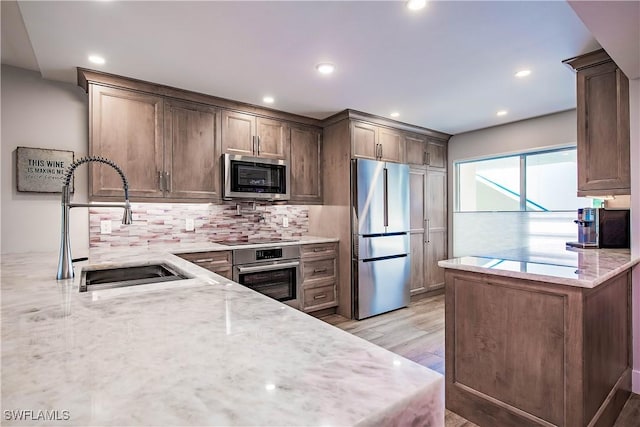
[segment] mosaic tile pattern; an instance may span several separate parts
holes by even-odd
[[[299,238],[309,232],[308,207],[288,205],[257,205],[254,210],[251,204],[243,203],[239,214],[236,204],[215,205],[211,204],[155,203],[132,203],[133,225],[121,225],[122,208],[89,208],[89,229],[90,248],[129,247],[153,246],[157,244],[203,243],[212,242],[277,238],[284,239]],[[100,225],[103,220],[111,220],[112,234],[100,234]],[[186,231],[186,218],[194,219],[195,231]],[[288,227],[282,227],[284,216],[288,217]]]

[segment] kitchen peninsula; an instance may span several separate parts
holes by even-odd
[[[444,422],[444,380],[439,374],[175,256],[164,251],[126,249],[90,259],[92,265],[114,266],[166,262],[191,278],[179,281],[78,293],[79,265],[74,279],[55,281],[56,253],[3,255],[2,264],[2,397],[5,425],[32,425],[39,410],[56,417],[49,425],[402,425],[442,426]],[[31,418],[17,419],[21,411],[33,411]]]
[[[631,390],[631,269],[640,259],[621,249],[572,250],[573,260],[557,265],[532,261],[533,257],[465,257],[439,262],[445,268],[446,402],[447,408],[480,425],[523,426],[612,426]]]

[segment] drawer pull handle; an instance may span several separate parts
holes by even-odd
[[[313,252],[320,252],[326,250],[323,248],[315,248],[314,247]]]
[[[325,298],[326,298],[326,294],[318,294],[320,295],[316,295],[314,296],[314,300]]]
[[[194,261],[197,263],[213,262],[215,258],[206,258],[204,259],[198,259]]]
[[[326,272],[327,270],[327,268],[322,268],[320,269],[314,269],[313,273],[316,274],[314,273],[319,273]]]

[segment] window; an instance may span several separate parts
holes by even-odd
[[[580,207],[592,206],[593,200],[577,197],[577,157],[575,148],[564,149],[456,163],[456,211],[461,212],[496,211],[573,211]]]

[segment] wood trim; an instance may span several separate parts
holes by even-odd
[[[416,292],[415,293],[411,295],[410,299],[411,303],[419,301],[425,298],[428,298],[434,296],[441,295],[445,293],[445,289],[446,288],[442,287],[440,288],[431,290],[425,289],[424,291]]]
[[[575,71],[579,71],[584,69],[602,64],[613,60],[611,58],[604,49],[600,49],[595,51],[575,57],[567,59],[561,62],[566,65]]]
[[[368,113],[363,112],[351,109],[347,109],[338,113],[323,120],[321,125],[324,127],[330,126],[343,120],[359,120],[371,123],[376,125],[418,134],[425,135],[447,142],[452,135],[442,132],[423,127],[402,122]]]
[[[246,113],[250,113],[259,116],[284,120],[296,123],[318,127],[322,127],[323,122],[317,119],[289,113],[241,102],[158,84],[145,81],[78,67],[77,72],[77,79],[78,85],[88,92],[89,84],[96,84],[109,87],[124,88],[170,98],[189,101]]]
[[[328,308],[322,309],[315,311],[307,312],[306,314],[310,315],[317,318],[326,317],[324,316],[332,315],[336,314],[336,307],[331,307],[333,308]]]

